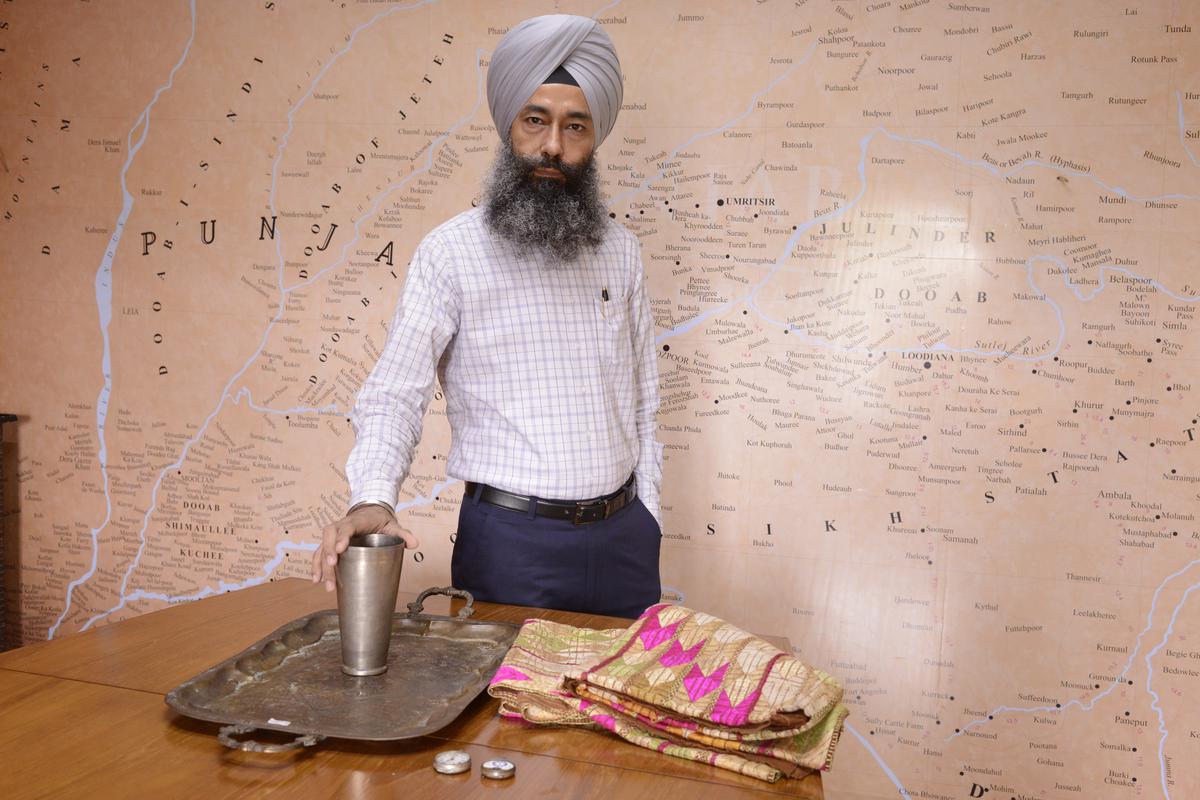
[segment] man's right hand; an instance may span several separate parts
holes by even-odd
[[[324,581],[327,592],[335,590],[335,568],[339,554],[345,551],[351,537],[356,534],[384,533],[402,538],[407,549],[415,549],[420,545],[416,536],[400,527],[393,513],[382,505],[359,505],[338,522],[325,527],[322,531],[322,544],[314,554],[311,580],[315,583]]]

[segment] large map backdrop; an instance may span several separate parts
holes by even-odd
[[[412,250],[429,228],[472,204],[497,142],[482,91],[490,51],[514,21],[556,9],[598,16],[617,44],[626,76],[625,107],[599,158],[612,212],[641,239],[660,351],[665,594],[758,631],[788,635],[797,654],[843,678],[852,717],[828,784],[831,798],[1200,797],[1200,597],[1200,557],[1196,307],[1200,288],[1200,15],[1190,2],[863,0],[671,2],[83,2],[17,0],[0,5],[0,326],[4,364],[0,410],[17,413],[13,531],[18,538],[17,630],[25,642],[58,637],[178,603],[306,572],[319,527],[344,510],[354,395],[379,353]],[[443,472],[449,434],[440,393],[433,402],[399,514],[425,543],[403,572],[405,590],[445,583],[460,486]]]

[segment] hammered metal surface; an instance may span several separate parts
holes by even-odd
[[[499,622],[482,622],[423,615],[395,614],[387,671],[380,676],[354,677],[343,674],[337,610],[325,610],[296,620],[235,656],[173,689],[166,698],[168,705],[185,716],[227,724],[251,725],[263,729],[363,740],[393,740],[425,735],[452,722],[491,679],[517,634],[520,626]]]

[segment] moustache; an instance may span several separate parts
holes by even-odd
[[[523,167],[523,173],[526,179],[531,182],[538,179],[543,180],[557,180],[557,177],[534,174],[539,170],[554,170],[561,174],[567,187],[572,188],[577,187],[581,182],[589,167],[589,160],[576,164],[565,162],[558,158],[553,158],[546,156],[517,156]]]

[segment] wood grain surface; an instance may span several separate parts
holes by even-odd
[[[254,754],[227,749],[216,741],[217,725],[179,716],[164,704],[164,695],[172,688],[247,647],[294,619],[336,605],[335,597],[305,580],[286,579],[157,611],[60,640],[0,653],[0,747],[6,766],[0,770],[0,798],[165,796],[170,798],[351,797],[475,798],[488,796],[574,798],[761,798],[778,797],[823,798],[820,775],[768,784],[719,769],[658,754],[601,732],[559,728],[535,728],[497,716],[497,702],[481,694],[453,724],[428,737],[381,743],[331,739],[298,753]],[[629,620],[557,611],[479,603],[475,618],[518,622],[535,617],[595,628],[628,626]],[[470,751],[473,761],[471,772],[449,777],[432,771],[434,754],[451,748]],[[481,777],[479,764],[497,756],[517,764],[516,778],[503,782]],[[436,614],[456,613],[463,602],[430,597],[425,611]],[[401,609],[416,596],[403,593],[397,607]]]

